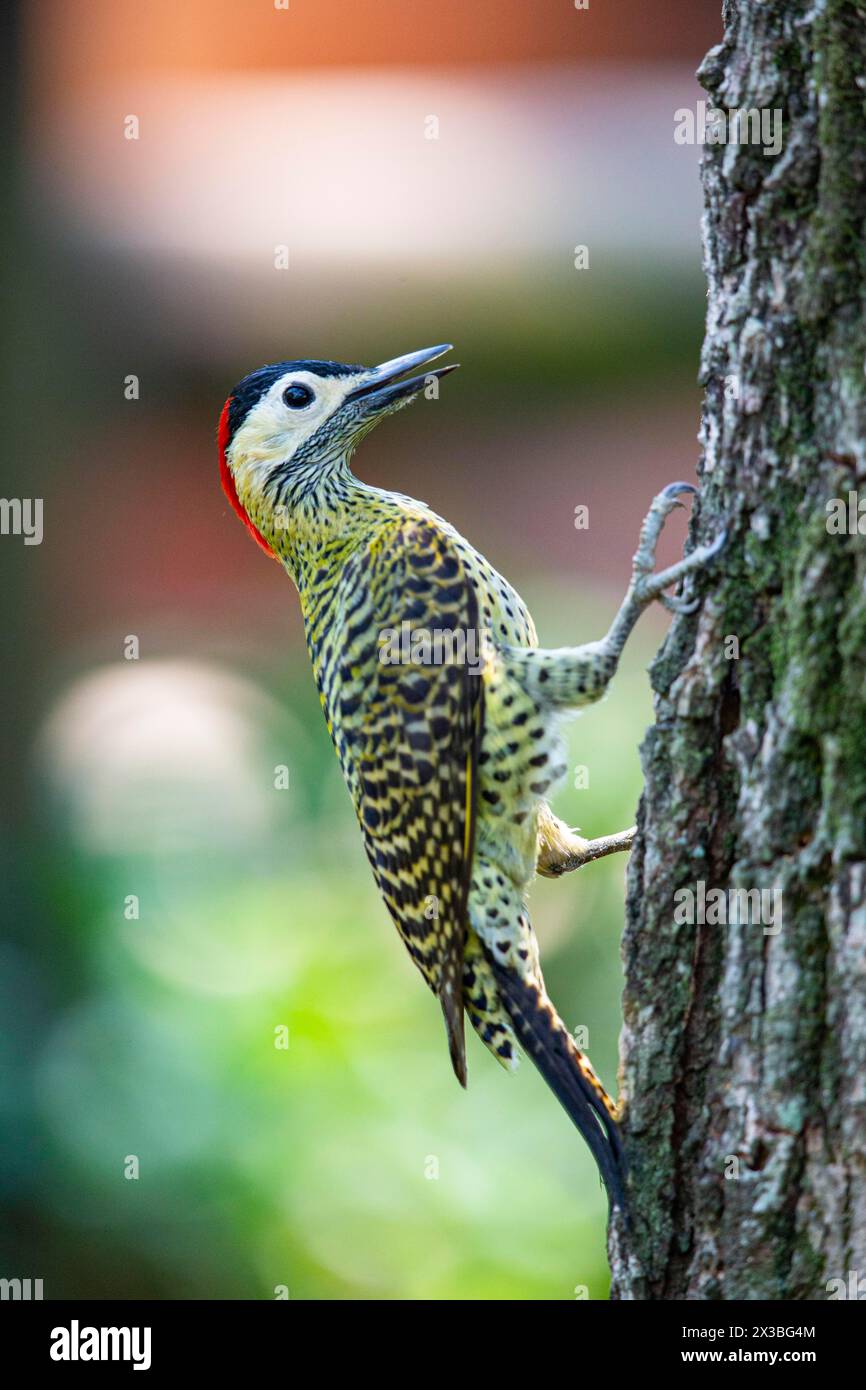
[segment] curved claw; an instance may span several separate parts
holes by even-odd
[[[724,547],[728,538],[728,532],[725,526],[714,541],[709,544],[706,548],[705,554],[707,559],[715,557]]]
[[[700,598],[686,599],[681,596],[670,596],[663,594],[660,597],[660,601],[667,610],[680,615],[688,615],[695,612],[700,605]]]
[[[668,484],[662,491],[661,496],[672,499],[684,493],[689,493],[697,495],[698,491],[697,487],[689,483],[682,481]]]

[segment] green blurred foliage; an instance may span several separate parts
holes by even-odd
[[[5,1183],[17,1216],[4,1239],[3,1264],[45,1279],[48,1296],[272,1298],[281,1284],[298,1298],[571,1298],[580,1285],[595,1299],[606,1296],[605,1201],[586,1148],[528,1063],[509,1078],[472,1035],[469,1042],[470,1086],[464,1094],[451,1074],[439,1010],[403,950],[376,894],[310,682],[276,668],[244,673],[252,691],[271,686],[274,715],[253,752],[253,776],[276,807],[267,836],[211,845],[205,832],[184,848],[98,853],[83,843],[75,780],[58,794],[45,767],[45,836],[37,858],[42,875],[43,920],[16,933],[3,978],[10,995],[0,1098],[18,1142],[6,1152]],[[588,1025],[592,1056],[611,1086],[614,1080],[619,988],[616,944],[622,917],[624,860],[617,857],[556,883],[539,883],[532,904],[551,991],[569,1026]],[[645,665],[654,636],[648,629],[636,641],[610,697],[569,726],[570,763],[589,766],[590,789],[565,788],[556,803],[561,813],[592,835],[621,828],[632,821],[640,784],[636,745],[650,715]],[[575,605],[567,590],[529,582],[524,587],[533,604],[560,617],[549,634],[554,641],[593,631],[613,595]],[[293,769],[288,792],[273,789],[273,767],[281,758]],[[182,809],[185,788],[179,773],[165,793]],[[124,901],[133,892],[140,900],[140,919],[125,920]],[[137,1181],[123,1176],[129,1154],[141,1163]],[[275,1047],[275,1028],[288,1027],[289,1048]]]
[[[472,374],[452,397],[461,436],[507,432],[510,420],[561,418],[563,437],[583,409],[619,410],[693,378],[702,307],[696,267],[608,266],[578,277],[569,263],[492,267],[488,278],[367,271],[358,285],[292,282],[263,323],[242,315],[243,282],[212,322],[194,266],[166,269],[81,243],[70,229],[35,217],[14,249],[17,278],[9,313],[16,347],[6,446],[47,501],[51,531],[39,553],[2,552],[8,623],[0,736],[6,755],[6,818],[0,830],[0,1200],[0,1275],[44,1278],[47,1297],[269,1298],[284,1284],[293,1298],[558,1299],[606,1297],[605,1200],[588,1150],[528,1062],[511,1078],[470,1035],[468,1093],[452,1077],[439,1009],[404,952],[375,890],[300,644],[288,645],[290,588],[277,598],[221,535],[234,524],[217,494],[212,437],[226,387],[248,366],[299,350],[370,362],[451,335]],[[135,779],[106,753],[112,721],[102,720],[72,771],[38,753],[46,722],[81,682],[118,658],[123,624],[149,634],[142,675],[162,657],[227,668],[248,694],[241,703],[250,738],[235,759],[264,806],[260,833],[239,815],[237,783],[209,781],[208,758]],[[616,856],[557,883],[538,882],[530,902],[551,994],[569,1026],[589,1028],[589,1053],[608,1086],[615,1089],[624,860]],[[664,626],[657,613],[642,620],[609,697],[569,726],[570,766],[589,766],[589,789],[562,788],[557,811],[592,836],[632,823],[640,788],[637,746],[652,712],[645,666]],[[492,555],[526,596],[549,646],[599,637],[621,595],[554,575],[503,510],[497,533],[513,535],[513,554]],[[458,479],[492,536],[491,502],[503,490],[500,472]],[[204,495],[213,509],[187,570],[181,564]],[[132,412],[121,397],[124,372],[138,371],[146,389]],[[92,835],[90,800],[109,785],[103,838]],[[439,493],[452,465],[438,442],[429,447]],[[147,510],[167,494],[156,556]],[[273,789],[274,764],[291,767],[289,792]],[[128,894],[140,897],[140,920],[123,917]],[[569,528],[573,496],[552,499]],[[638,439],[629,453],[646,499]],[[138,1180],[123,1177],[127,1155],[140,1161]],[[291,1046],[276,1049],[274,1029],[285,1025]]]

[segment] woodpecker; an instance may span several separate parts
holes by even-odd
[[[374,426],[424,393],[438,395],[438,382],[459,364],[427,368],[451,347],[446,344],[407,354],[372,368],[307,358],[264,366],[244,378],[226,399],[217,429],[221,476],[229,502],[260,546],[286,569],[299,594],[309,654],[327,725],[354,805],[375,881],[406,948],[442,1007],[454,1072],[466,1084],[464,1012],[498,1062],[512,1070],[524,1049],[586,1140],[614,1206],[624,1207],[624,1167],[616,1107],[548,997],[527,907],[527,892],[536,872],[552,878],[631,845],[634,830],[586,841],[554,814],[547,799],[566,771],[561,732],[563,717],[603,696],[637,617],[656,598],[675,611],[692,611],[697,600],[664,592],[711,561],[724,544],[724,534],[660,573],[654,573],[656,543],[666,517],[693,485],[674,482],[654,499],[643,524],[626,595],[605,637],[585,645],[541,650],[529,610],[514,589],[452,526],[419,500],[362,483],[350,470],[351,455]]]

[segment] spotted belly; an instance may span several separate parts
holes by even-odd
[[[485,668],[485,724],[479,760],[476,845],[479,852],[500,866],[514,885],[524,892],[536,874],[539,810],[567,774],[567,761],[560,716],[542,707],[515,679],[505,653],[495,652]]]

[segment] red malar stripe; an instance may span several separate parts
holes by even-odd
[[[279,558],[252,522],[241,503],[238,496],[234,480],[229,468],[226,455],[229,439],[229,412],[231,397],[224,404],[219,422],[218,433],[218,442],[220,462],[220,473],[223,489],[231,505],[257,542],[270,557],[275,559]]]

